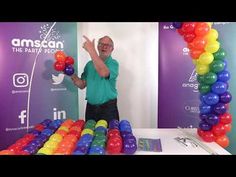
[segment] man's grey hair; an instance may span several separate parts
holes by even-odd
[[[109,38],[110,42],[111,41],[113,49],[114,47],[114,43],[112,39],[110,38],[112,37],[110,37],[106,35],[107,36],[104,36],[100,38],[99,38],[98,42],[100,42],[101,39],[105,38]]]

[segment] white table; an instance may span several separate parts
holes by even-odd
[[[133,133],[137,139],[137,144],[139,138],[161,139],[162,151],[163,152],[155,152],[141,151],[137,150],[135,154],[136,155],[210,155],[210,153],[200,146],[195,147],[190,145],[186,147],[186,146],[180,143],[173,138],[180,137],[186,137],[191,134],[195,139],[196,140],[203,144],[203,146],[207,146],[209,151],[209,149],[220,155],[230,155],[230,153],[216,143],[214,142],[211,143],[203,142],[197,134],[197,130],[194,128],[192,129],[184,129],[185,132],[182,132],[181,130],[177,129],[133,129]],[[188,134],[184,133],[187,132],[188,133],[190,134]]]

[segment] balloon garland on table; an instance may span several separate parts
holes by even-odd
[[[218,40],[218,31],[212,28],[212,23],[208,22],[173,22],[172,25],[176,28],[178,32],[184,39],[190,52],[190,55],[196,68],[197,76],[197,80],[199,83],[200,100],[201,102],[199,107],[200,113],[200,121],[199,126],[197,130],[198,135],[206,142],[214,142],[214,141],[224,148],[229,145],[229,139],[226,134],[231,131],[232,121],[232,116],[229,112],[229,104],[232,98],[231,94],[228,90],[229,87],[228,82],[230,78],[230,74],[227,68],[227,63],[225,58],[226,54],[225,50],[221,46]]]
[[[74,69],[73,65],[74,63],[74,59],[70,56],[66,56],[66,54],[62,51],[57,51],[54,55],[56,61],[55,61],[54,65],[54,69],[57,71],[64,71],[64,75],[65,73],[66,75],[70,76],[74,73]]]

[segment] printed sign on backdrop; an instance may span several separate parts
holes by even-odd
[[[159,24],[159,84],[158,117],[158,128],[175,128],[179,126],[182,127],[198,127],[199,117],[199,97],[197,77],[192,61],[190,60],[189,51],[181,37],[175,30],[171,25],[173,23],[163,23],[165,22]]]
[[[75,59],[74,69],[77,68],[77,23],[49,23],[33,22],[15,23],[11,22],[9,23],[0,23],[0,96],[1,100],[0,105],[1,109],[0,114],[0,150],[5,148],[21,137],[31,128],[45,119],[64,119],[69,118],[74,119],[78,119],[78,91],[71,81],[69,77],[59,72],[54,70],[53,65],[55,61],[54,54],[57,50],[61,50]]]

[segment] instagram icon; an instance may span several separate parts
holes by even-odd
[[[25,73],[15,73],[13,76],[13,83],[14,87],[27,87],[29,83],[28,75]]]

